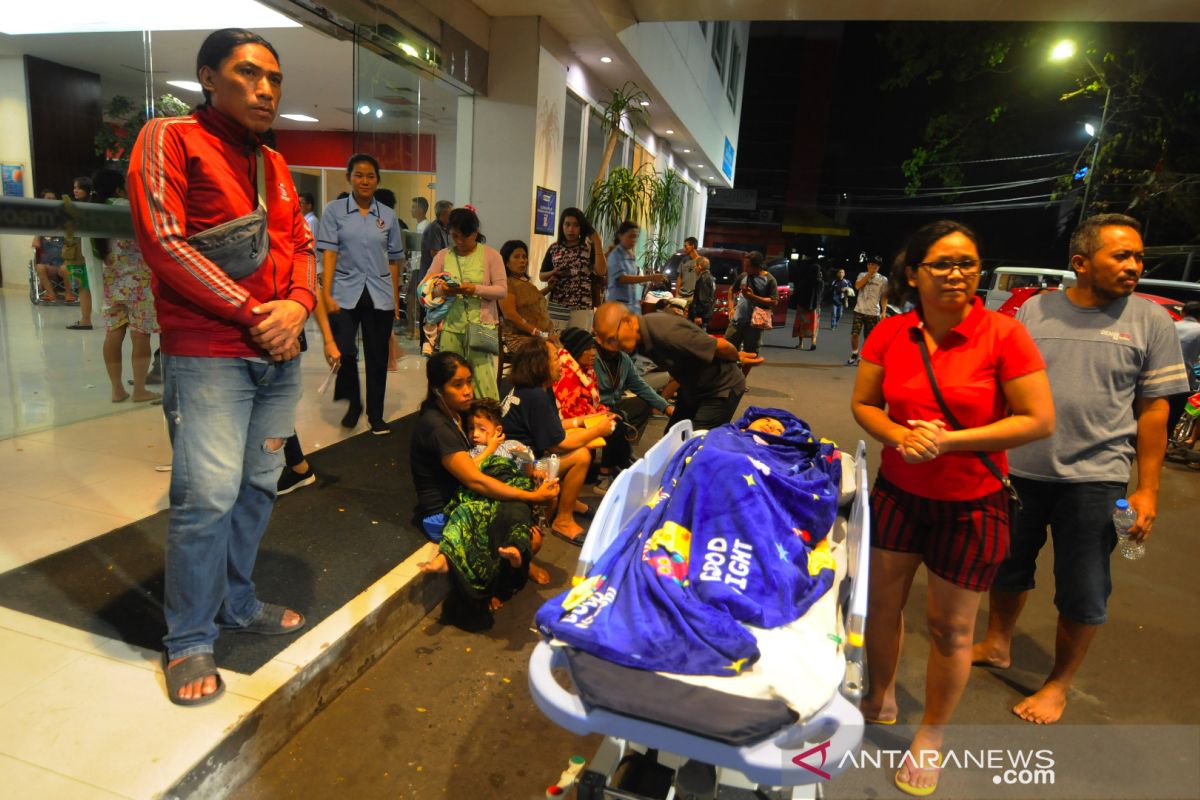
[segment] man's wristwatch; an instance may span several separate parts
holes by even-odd
[[[544,340],[548,339],[549,332],[534,328],[534,335]]]

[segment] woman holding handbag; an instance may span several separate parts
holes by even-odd
[[[724,337],[740,351],[757,354],[763,331],[771,328],[772,311],[778,302],[778,289],[776,279],[763,269],[763,255],[755,250],[744,255],[744,272],[737,277],[730,289],[729,297],[734,309]]]
[[[914,310],[881,321],[864,344],[852,399],[852,412],[861,427],[884,445],[879,473],[871,494],[871,552],[868,620],[866,634],[869,688],[860,706],[866,721],[884,725],[897,722],[896,675],[903,634],[902,613],[915,572],[923,563],[929,573],[926,608],[930,645],[923,716],[894,781],[902,791],[919,796],[931,794],[937,783],[941,759],[914,757],[942,750],[944,730],[967,684],[977,608],[1007,553],[1011,498],[1004,451],[1050,435],[1054,427],[1054,407],[1043,361],[1031,337],[1017,321],[985,309],[975,295],[981,262],[975,233],[959,223],[940,220],[915,232],[893,269],[892,284],[916,304]]]
[[[452,210],[447,221],[453,246],[436,254],[425,277],[445,273],[447,278],[437,290],[452,298],[454,303],[444,320],[439,342],[439,349],[460,354],[471,366],[475,396],[499,399],[497,380],[497,364],[499,353],[499,318],[498,301],[505,298],[508,292],[506,271],[503,259],[498,251],[482,243],[479,218],[470,206]]]

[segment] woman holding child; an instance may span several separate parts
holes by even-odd
[[[582,546],[585,534],[573,515],[587,510],[578,500],[592,457],[589,444],[616,431],[616,415],[609,413],[595,418],[573,417],[563,420],[553,390],[562,375],[558,357],[558,348],[551,342],[531,341],[516,350],[509,378],[510,384],[503,393],[504,423],[508,436],[529,446],[537,456],[553,453],[559,455],[562,490],[551,526],[552,534],[572,544]]]
[[[440,554],[421,568],[428,572],[452,572],[456,586],[469,600],[493,599],[493,606],[524,584],[526,575],[541,584],[550,580],[545,570],[532,564],[532,556],[540,547],[540,534],[533,528],[530,505],[551,502],[558,496],[558,481],[551,480],[534,489],[534,481],[508,456],[515,448],[505,447],[501,454],[495,452],[505,439],[498,425],[499,414],[494,402],[482,405],[477,415],[470,364],[458,353],[441,351],[427,361],[428,395],[422,404],[410,451],[410,463],[417,495],[416,523],[433,540],[439,542]]]

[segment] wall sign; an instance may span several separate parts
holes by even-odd
[[[723,165],[722,170],[726,177],[732,180],[735,154],[734,149],[727,136],[724,141],[723,160]]]
[[[0,181],[2,184],[3,196],[10,197],[24,197],[24,165],[4,165],[0,166]]]
[[[535,216],[535,233],[543,235],[556,235],[556,203],[557,191],[537,186],[536,191]]]

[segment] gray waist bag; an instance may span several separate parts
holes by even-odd
[[[253,212],[200,232],[188,238],[188,243],[202,255],[218,266],[233,280],[242,280],[255,272],[265,260],[269,249],[263,156],[260,149],[256,154],[257,183],[257,207]]]

